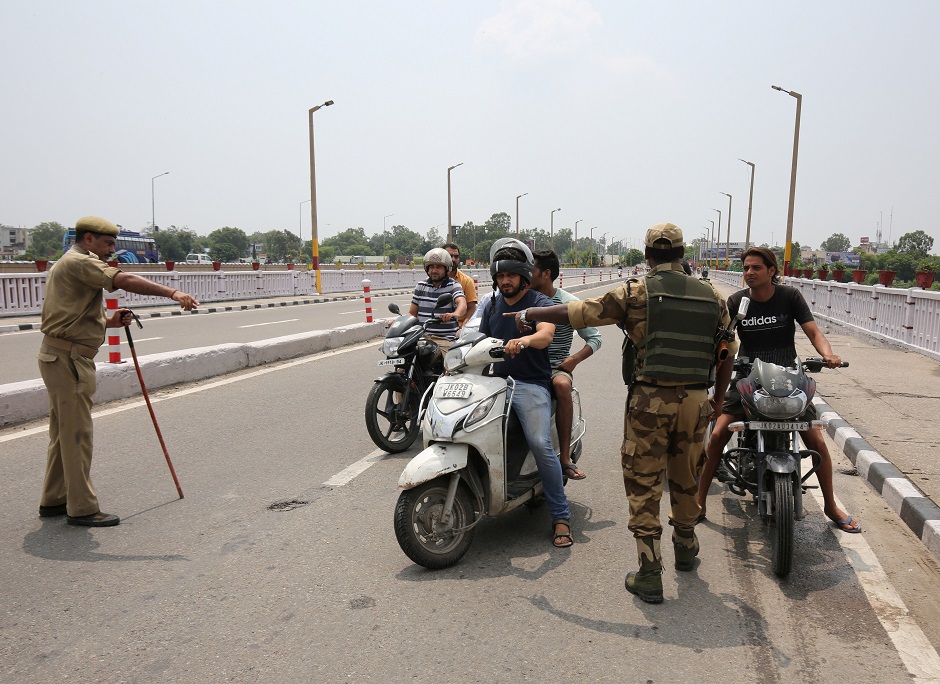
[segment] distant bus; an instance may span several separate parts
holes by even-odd
[[[157,263],[159,258],[156,243],[152,237],[143,236],[138,232],[121,230],[118,236],[115,252],[116,258],[119,263]],[[63,238],[63,253],[69,249],[75,243],[75,228],[69,228]]]

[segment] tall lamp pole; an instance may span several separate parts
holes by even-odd
[[[559,208],[551,211],[550,220],[550,235],[551,249],[554,249],[553,222],[553,217],[554,213],[562,210]]]
[[[698,262],[702,262],[702,255],[703,249],[707,243],[709,235],[708,229],[709,228],[705,227],[699,242],[699,257]]]
[[[516,238],[518,239],[520,235],[519,212],[519,199],[522,197],[527,195],[529,193],[525,193],[516,196]]]
[[[590,237],[592,249],[592,255],[596,254],[596,246],[594,242],[593,235],[593,231],[597,228],[596,226],[591,228],[590,233]],[[589,265],[589,266],[593,266],[593,257]]]
[[[789,91],[772,84],[772,89],[786,93],[796,99],[796,111],[790,185],[787,224],[786,243],[784,257],[784,274],[788,275],[792,248],[792,232],[798,153],[800,121],[801,111],[802,95],[795,91]]]
[[[714,268],[717,269],[718,267],[718,248],[720,244],[721,212],[722,214],[721,210],[717,209],[712,209],[718,212],[719,216],[717,226],[715,246],[715,257]]]
[[[169,172],[165,172],[152,177],[152,221],[151,226],[153,231],[156,232],[158,230],[155,223],[155,212],[154,189],[154,180],[159,177],[169,174]]]
[[[577,240],[578,228],[578,224],[584,220],[577,220],[574,224],[574,240],[575,258],[577,258]]]
[[[317,294],[322,294],[322,285],[319,258],[318,231],[317,204],[315,173],[314,135],[313,114],[320,108],[334,104],[333,100],[329,100],[308,110],[308,120],[310,157],[311,217],[312,243],[311,250],[312,262],[311,266],[315,274],[315,287]]]
[[[748,210],[745,244],[745,251],[749,248],[751,227],[752,204],[753,196],[754,182],[755,164],[753,163],[739,158],[739,160],[750,166],[750,184]]]
[[[709,220],[711,224],[711,229],[706,258],[707,261],[711,260],[712,255],[711,253],[715,246],[715,223],[713,220]],[[715,250],[715,259],[717,262],[717,250]]]
[[[299,248],[298,255],[299,260],[303,263],[302,252],[303,245],[302,234],[302,212],[303,204],[310,202],[312,200],[308,199],[299,203],[299,212],[298,231],[298,235],[300,240],[300,244]]]
[[[393,214],[383,216],[383,257],[385,252],[387,248],[387,227],[386,229],[387,222],[387,218],[394,216]]]
[[[732,199],[732,194],[721,192],[719,193],[725,195],[729,198],[729,204],[727,225],[726,238],[726,251],[725,270],[728,270],[730,253],[730,233],[731,221]],[[719,228],[719,234],[720,232],[720,226]],[[720,241],[720,234],[719,239]]]
[[[454,242],[451,214],[451,171],[463,164],[462,162],[449,167],[447,168],[447,190],[448,212],[448,229],[447,233],[448,237],[447,242]]]
[[[602,255],[601,262],[601,266],[603,267],[606,261],[607,247],[608,247],[606,239],[608,232],[602,234],[602,238],[604,245],[604,251]]]

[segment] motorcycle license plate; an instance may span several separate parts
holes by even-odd
[[[404,365],[406,359],[402,358],[391,358],[383,360],[377,362],[377,365],[381,367],[386,366],[393,366]]]
[[[435,389],[435,396],[439,398],[454,398],[465,399],[471,397],[472,385],[468,383],[449,383],[445,384],[438,384]]]
[[[748,428],[754,430],[777,431],[805,431],[809,430],[810,426],[808,422],[785,422],[763,421],[748,421]]]

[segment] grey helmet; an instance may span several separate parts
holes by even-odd
[[[532,281],[534,266],[534,258],[528,246],[515,238],[506,237],[496,240],[493,244],[490,251],[490,271],[495,289],[496,275],[500,272],[509,272],[519,274],[527,285]],[[526,261],[510,260],[495,260],[495,254],[504,248],[514,248],[519,250],[525,255]]]
[[[453,262],[450,254],[445,248],[433,248],[426,253],[424,257],[423,263],[426,274],[430,265],[435,264],[440,264],[446,266],[448,276],[452,270]]]

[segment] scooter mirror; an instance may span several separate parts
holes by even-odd
[[[397,303],[392,303],[388,304],[388,310],[392,313],[398,315],[400,314],[400,309]]]
[[[439,296],[436,303],[435,310],[439,309],[452,304],[453,302],[453,295],[449,293]]]
[[[747,311],[749,307],[750,301],[749,297],[743,297],[740,303],[738,311],[736,315],[736,319],[740,321],[747,315]]]

